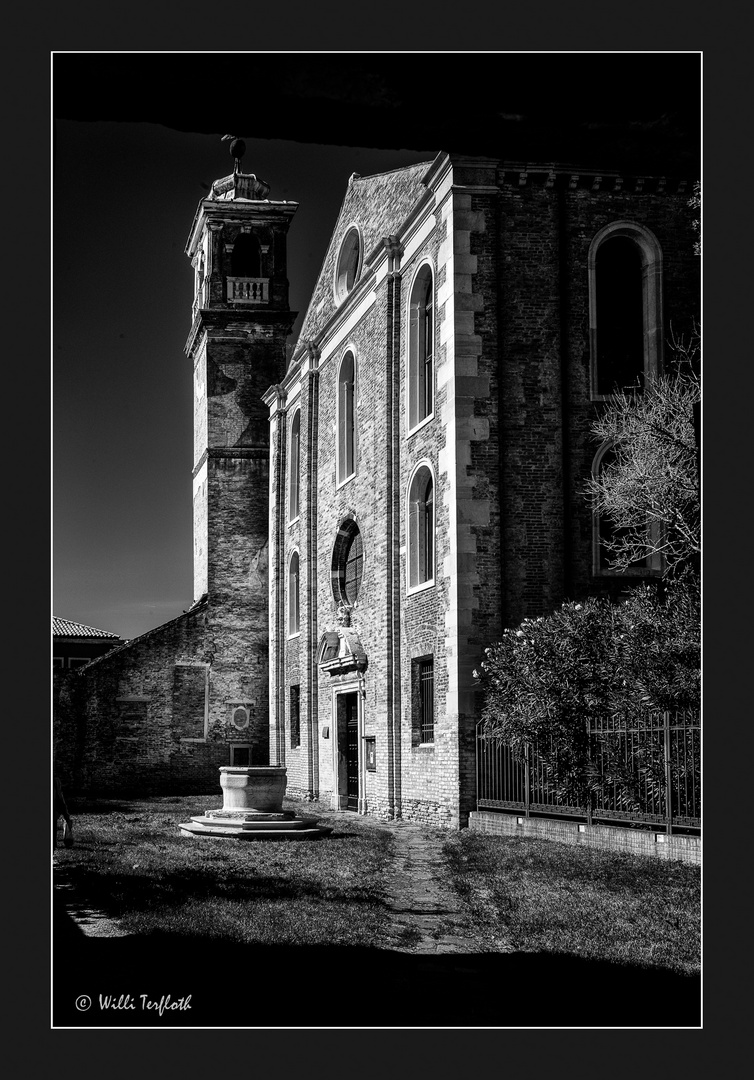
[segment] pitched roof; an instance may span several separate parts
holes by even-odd
[[[52,636],[100,639],[121,640],[117,634],[79,623],[52,616]]]
[[[314,338],[334,313],[337,307],[333,294],[333,281],[335,262],[346,231],[354,224],[360,228],[364,256],[368,255],[381,238],[397,231],[411,209],[427,190],[421,182],[432,162],[427,161],[384,173],[361,177],[354,174],[349,184],[321,271],[302,325],[300,340]]]

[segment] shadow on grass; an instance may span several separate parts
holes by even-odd
[[[146,813],[168,813],[177,807],[185,808],[186,812],[195,812],[193,808],[195,804],[203,806],[207,803],[222,805],[222,795],[215,792],[208,794],[192,794],[176,796],[156,796],[146,797],[142,794],[123,794],[116,798],[81,795],[67,796],[68,806],[74,817],[80,815],[94,815]]]
[[[242,869],[224,869],[220,876],[216,868],[173,870],[156,877],[151,871],[143,873],[117,871],[105,873],[82,866],[67,866],[57,870],[56,879],[61,885],[73,888],[81,905],[99,909],[106,916],[117,919],[128,913],[148,912],[162,905],[170,906],[189,899],[200,902],[212,899],[227,901],[253,902],[266,901],[342,901],[352,904],[376,904],[381,900],[367,885],[349,884],[341,887],[334,881],[277,876]]]
[[[698,1027],[700,1023],[700,979],[556,954],[531,953],[419,955],[365,947],[240,945],[226,940],[164,934],[110,938],[86,938],[59,903],[54,914],[53,991],[53,1027],[246,1027],[250,1028],[543,1027]],[[189,1008],[147,1008],[146,1001],[158,1003],[169,994],[172,1005],[190,997]],[[303,1002],[300,988],[314,985],[328,988],[319,1000],[308,994]],[[356,982],[380,990],[363,998],[348,991]],[[85,994],[92,1004],[82,1012],[75,1004]],[[410,1002],[410,1008],[394,1005],[395,1001]],[[109,1008],[99,997],[110,997]]]
[[[102,816],[117,813],[125,814],[132,812],[133,803],[126,800],[121,801],[109,799],[82,798],[71,797],[67,799],[69,809],[74,819],[74,829],[76,824],[75,819],[82,815]]]

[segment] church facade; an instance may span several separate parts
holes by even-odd
[[[661,371],[670,329],[690,331],[696,311],[693,236],[684,185],[441,154],[435,161],[372,177],[353,176],[286,377],[264,397],[270,408],[270,742],[272,755],[287,765],[289,791],[367,813],[458,827],[475,807],[475,730],[481,707],[474,674],[487,646],[524,618],[546,615],[566,599],[625,588],[627,577],[612,574],[599,547],[601,531],[584,496],[584,482],[605,455],[590,439],[590,423],[613,386],[641,386]],[[637,565],[629,576],[655,577],[658,565]]]
[[[288,308],[285,236],[297,204],[270,201],[265,185],[238,167],[199,206],[187,247],[197,277],[187,353],[195,370],[194,532],[195,600],[188,613],[77,672],[86,725],[81,774],[90,790],[107,777],[109,789],[215,790],[219,764],[286,765],[289,795],[377,816],[462,828],[475,806],[475,731],[481,708],[474,672],[487,646],[524,618],[546,615],[567,598],[619,593],[632,578],[652,578],[662,568],[647,562],[620,576],[610,570],[599,542],[606,526],[594,519],[584,493],[585,480],[605,461],[610,448],[594,446],[589,426],[614,386],[640,387],[665,369],[670,335],[690,332],[698,313],[698,270],[688,189],[684,182],[442,154],[433,161],[370,177],[352,176],[297,343],[286,366],[285,345],[295,316]],[[127,737],[120,728],[123,707],[131,718]]]

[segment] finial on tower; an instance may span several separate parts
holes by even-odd
[[[227,134],[222,137],[221,141],[226,141],[230,140],[230,145],[229,149],[231,155],[234,159],[234,171],[241,173],[241,162],[246,149],[246,143],[241,139],[231,134]]]

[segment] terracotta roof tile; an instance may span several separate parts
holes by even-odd
[[[52,621],[52,636],[116,640],[121,640],[119,635],[87,625],[53,616]]]

